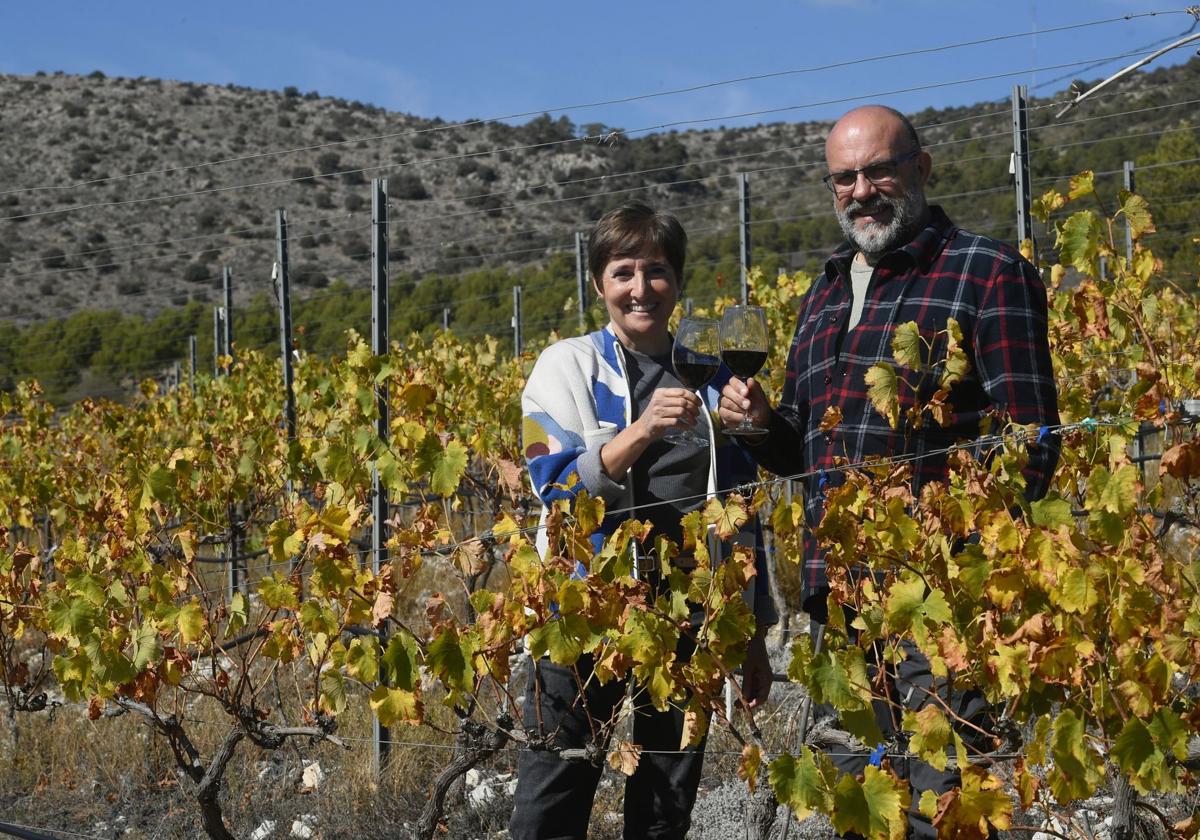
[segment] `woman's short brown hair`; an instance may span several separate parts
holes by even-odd
[[[641,202],[632,202],[620,206],[604,214],[591,230],[588,240],[588,263],[593,283],[598,287],[605,268],[611,260],[639,253],[658,252],[674,270],[678,284],[682,289],[687,240],[687,234],[678,219],[669,211],[657,210]]]

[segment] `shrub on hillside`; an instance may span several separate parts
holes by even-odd
[[[329,285],[329,279],[319,263],[303,263],[289,269],[290,280],[298,285],[314,288],[323,288]]]
[[[303,185],[312,186],[314,173],[310,167],[299,165],[292,168],[289,173],[288,177]]]
[[[199,213],[196,219],[197,227],[202,231],[207,232],[216,230],[221,225],[221,218],[219,212],[214,209],[205,209]]]
[[[402,174],[389,180],[389,191],[394,197],[404,200],[427,200],[430,196],[419,176],[411,174]]]
[[[207,281],[211,274],[209,267],[203,263],[197,262],[193,262],[184,267],[183,278],[186,282],[193,283],[203,283]]]
[[[39,255],[41,259],[43,267],[47,269],[57,269],[67,267],[67,260],[64,251],[58,247],[49,247],[41,251]]]
[[[351,232],[346,234],[342,239],[340,247],[342,254],[349,258],[356,260],[364,260],[369,258],[371,249],[369,243],[359,235]]]
[[[340,156],[335,152],[327,151],[322,153],[317,157],[316,164],[317,171],[323,174],[329,174],[338,171],[341,166],[341,161]]]

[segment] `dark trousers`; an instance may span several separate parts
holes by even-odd
[[[895,665],[887,665],[887,687],[892,705],[882,700],[872,701],[876,722],[886,741],[890,741],[899,730],[904,709],[918,711],[933,701],[930,693],[935,693],[960,717],[986,730],[990,721],[989,704],[978,689],[952,691],[946,680],[932,676],[929,659],[911,642],[904,641],[900,644],[906,658]],[[927,789],[939,795],[961,784],[961,777],[957,769],[938,770],[915,757],[889,758],[893,771],[901,778],[908,780],[912,797],[908,829],[909,840],[935,840],[938,832],[928,819],[916,811],[922,793]],[[843,772],[855,775],[862,774],[869,761],[869,754],[843,754],[831,754],[831,761]],[[952,719],[951,724],[968,746],[980,746],[980,735],[976,730],[956,724]],[[872,680],[878,674],[878,664],[870,664],[868,670]]]
[[[702,769],[704,743],[679,752],[683,729],[683,711],[673,706],[663,713],[655,709],[635,683],[632,699],[634,707],[632,741],[643,749],[634,774],[626,779],[624,798],[624,838],[654,840],[686,837]],[[512,840],[550,840],[554,838],[585,838],[602,767],[587,761],[564,760],[554,751],[525,749],[519,754],[517,787],[510,829]],[[627,681],[610,681],[606,686],[590,679],[592,658],[584,655],[577,666],[585,686],[582,693],[574,672],[543,659],[532,667],[522,710],[526,732],[539,733],[538,700],[542,733],[553,734],[556,747],[577,749],[591,743],[606,744],[592,733],[613,720],[626,696]],[[692,653],[690,641],[683,639],[676,656],[686,661]]]

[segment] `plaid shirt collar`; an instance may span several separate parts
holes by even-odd
[[[888,252],[881,258],[880,263],[900,259],[916,265],[923,271],[927,271],[952,237],[956,228],[939,205],[929,205],[929,221],[914,238],[906,244]],[[850,264],[858,250],[848,239],[836,249],[825,264],[825,276],[831,280],[835,278],[843,282],[849,282]]]

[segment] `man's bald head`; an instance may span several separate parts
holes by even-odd
[[[869,104],[852,110],[843,115],[835,124],[826,141],[826,153],[828,158],[831,145],[844,143],[848,138],[866,134],[877,137],[882,140],[898,141],[893,144],[905,147],[904,151],[919,151],[921,147],[920,139],[914,127],[907,117],[897,110],[885,105]]]

